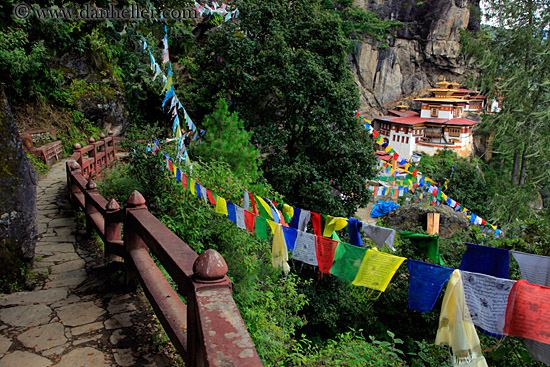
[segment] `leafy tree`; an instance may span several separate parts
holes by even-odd
[[[550,176],[548,156],[550,148],[546,141],[550,133],[548,125],[550,94],[550,43],[548,36],[550,21],[550,0],[487,0],[487,16],[498,25],[475,34],[464,32],[462,37],[464,54],[469,58],[472,67],[480,70],[474,82],[485,95],[502,100],[504,108],[498,113],[484,115],[479,131],[495,137],[494,149],[501,159],[513,161],[509,179],[512,185],[546,182]]]
[[[261,152],[265,157],[262,164],[264,175],[278,192],[283,194],[289,203],[316,211],[338,215],[351,215],[358,206],[366,204],[370,196],[365,186],[365,179],[373,174],[374,161],[371,144],[364,129],[352,113],[359,107],[358,92],[348,63],[347,54],[349,43],[342,30],[342,20],[325,10],[317,0],[302,0],[290,3],[280,0],[268,2],[253,0],[235,2],[241,13],[239,24],[225,24],[208,32],[207,43],[196,53],[197,68],[192,71],[193,78],[187,98],[197,114],[204,116],[212,106],[212,97],[227,96],[230,108],[237,111],[245,123],[245,127],[254,132],[253,141],[261,146]]]
[[[216,108],[212,114],[206,116],[202,124],[207,131],[203,139],[203,143],[195,147],[194,151],[202,160],[209,161],[214,159],[228,163],[234,173],[239,176],[246,175],[256,178],[261,173],[258,169],[258,151],[249,141],[252,134],[243,129],[243,121],[239,119],[236,112],[230,113],[225,99],[221,98],[216,104]]]

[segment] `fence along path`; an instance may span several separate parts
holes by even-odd
[[[8,295],[0,295],[0,367],[22,366],[43,367],[49,366],[70,367],[84,366],[89,367],[116,366],[152,366],[169,367],[172,362],[167,356],[156,352],[152,338],[152,332],[155,321],[147,301],[134,292],[126,292],[124,279],[115,278],[121,267],[119,263],[104,264],[103,257],[93,242],[88,240],[82,225],[78,224],[74,212],[69,205],[65,166],[64,160],[53,165],[47,176],[39,181],[37,196],[39,239],[36,245],[34,271],[46,277],[32,292],[19,292]]]
[[[98,193],[95,183],[87,178],[116,159],[115,139],[111,134],[82,148],[77,144],[71,159],[53,165],[47,177],[39,182],[38,194],[39,238],[36,249],[35,270],[45,275],[46,281],[32,292],[20,292],[9,295],[0,295],[0,367],[23,366],[95,367],[108,366],[169,366],[172,362],[167,357],[155,352],[151,336],[155,317],[161,322],[187,366],[262,366],[232,297],[225,261],[216,251],[209,250],[199,256],[149,212],[140,193],[134,192],[123,209],[114,200],[108,201]],[[112,254],[124,257],[124,262],[104,263],[104,256],[86,240],[86,233],[96,230],[105,245],[105,259]],[[149,250],[155,254],[178,285],[178,290],[186,300],[186,305],[170,286],[149,255]],[[84,209],[87,227],[78,229],[77,221],[69,205],[70,201]],[[148,301],[130,291],[136,280],[140,281]],[[114,279],[122,265],[125,277]],[[150,313],[151,305],[156,315]]]

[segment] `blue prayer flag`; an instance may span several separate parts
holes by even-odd
[[[467,250],[464,254],[459,269],[471,272],[480,273],[502,278],[509,278],[509,250],[504,249],[467,243]]]
[[[434,264],[408,259],[407,264],[410,273],[409,296],[409,308],[412,310],[427,313],[431,311],[444,285],[448,280],[454,269],[449,268]]]

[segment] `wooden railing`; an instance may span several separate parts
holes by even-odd
[[[93,137],[89,137],[89,144],[82,148],[80,144],[75,144],[73,153],[71,159],[75,160],[79,165],[83,176],[88,178],[93,173],[97,173],[117,159],[116,154],[117,148],[115,142],[120,138],[115,138],[112,132],[109,132],[107,137],[103,134],[100,135],[100,140],[96,142]]]
[[[100,157],[96,150],[101,144],[92,141],[89,146],[77,149],[66,165],[68,183],[72,202],[83,209],[86,215],[87,231],[95,230],[105,243],[106,256],[113,254],[124,258],[127,280],[129,284],[138,279],[148,299],[173,344],[189,367],[218,366],[258,366],[262,365],[232,296],[232,286],[227,274],[227,266],[220,253],[210,249],[199,255],[148,211],[143,196],[135,190],[127,200],[126,208],[121,208],[114,199],[108,201],[99,194],[96,185],[90,176],[117,158],[108,159],[109,150],[105,149]],[[176,283],[178,292],[174,290],[150,256],[151,251]],[[93,161],[83,156],[85,152],[94,152]],[[85,171],[79,162],[85,163]],[[124,237],[120,235],[124,225]],[[109,138],[105,138],[106,147]],[[186,305],[180,296],[186,300]]]

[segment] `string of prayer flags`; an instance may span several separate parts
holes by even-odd
[[[350,243],[355,246],[362,247],[363,245],[362,239],[361,236],[360,231],[362,228],[362,222],[352,217],[350,217],[348,221],[348,232],[350,240]]]
[[[512,255],[519,265],[522,276],[522,279],[524,279],[530,283],[537,285],[550,286],[550,257],[543,256],[515,251],[511,251]]]
[[[377,226],[369,224],[363,222],[361,228],[366,235],[381,249],[383,248],[385,244],[393,251],[396,251],[393,245],[394,243],[396,232],[394,229]]]
[[[429,313],[433,308],[445,283],[447,282],[454,269],[449,268],[434,264],[431,264],[415,260],[407,259],[407,264],[410,276],[409,291],[409,308],[412,310],[425,313]]]
[[[367,250],[366,248],[360,247],[342,242],[340,242],[337,247],[335,252],[333,264],[330,270],[331,274],[349,282],[353,282],[358,272],[364,257]]]
[[[395,273],[401,264],[406,258],[380,252],[376,250],[369,249],[366,253],[359,270],[352,284],[366,287],[384,292]]]
[[[522,279],[517,281],[512,288],[508,300],[504,329],[503,331],[505,335],[519,337],[529,339],[546,344],[550,344],[550,301],[550,288],[543,286],[531,284]]]
[[[286,276],[290,271],[290,267],[288,264],[288,251],[283,233],[283,229],[281,224],[277,224],[274,233],[273,237],[272,252],[272,264],[274,268],[282,269]]]
[[[472,272],[485,274],[502,278],[509,278],[509,250],[467,243],[467,249],[463,256],[461,264],[459,269]]]
[[[393,159],[396,161],[398,160],[399,156],[392,147],[385,142],[384,138],[380,137],[375,142],[380,145],[385,147],[385,151],[393,155]],[[421,174],[415,169],[410,173],[409,169],[412,165],[402,158],[399,163],[401,164],[406,161],[407,168],[403,171],[412,174],[413,177],[419,177],[428,181],[435,185],[435,181],[431,180],[430,178],[426,177]],[[473,222],[473,223],[487,225],[495,230],[495,234],[499,235],[502,231],[493,226],[489,224],[484,220],[476,216],[472,220],[470,215],[469,219]],[[371,121],[365,118],[357,111],[355,111],[356,117],[364,120],[369,131],[374,137],[374,132],[376,131],[373,127]],[[443,198],[443,194],[439,190],[434,192],[434,196],[438,195],[437,196],[437,200],[447,203],[447,197]],[[386,161],[384,164],[388,167]],[[378,133],[375,134],[378,136]],[[430,191],[431,194],[433,191]]]
[[[306,232],[298,231],[292,258],[313,266],[318,266],[318,262],[315,249],[315,235]]]
[[[330,274],[331,266],[332,268],[336,248],[339,242],[329,238],[319,236],[315,236],[315,247],[319,271],[326,274]]]
[[[408,239],[413,243],[419,247],[425,255],[437,264],[442,265],[444,264],[439,254],[438,237],[437,235],[427,235],[414,233],[407,231],[402,231],[399,233],[402,238]]]
[[[454,270],[451,274],[443,300],[435,343],[437,345],[445,344],[451,347],[453,358],[453,366],[488,367],[485,359],[482,354],[479,338],[471,318],[465,299],[463,284],[459,270]]]
[[[503,278],[499,278],[484,274],[461,271],[461,275],[464,289],[466,303],[470,312],[472,322],[486,334],[499,338],[503,332],[504,323],[509,294],[516,281]]]

